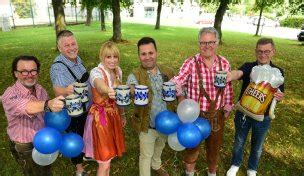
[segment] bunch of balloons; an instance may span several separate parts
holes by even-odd
[[[82,137],[77,134],[73,133],[68,133],[62,134],[60,133],[65,131],[68,127],[70,125],[71,119],[66,110],[66,109],[61,110],[63,111],[57,112],[46,112],[44,119],[45,125],[46,127],[39,130],[35,135],[33,141],[34,148],[32,152],[32,158],[36,164],[44,166],[52,164],[56,160],[60,151],[64,157],[74,157],[80,154],[84,146],[84,141],[83,143]]]
[[[211,131],[211,127],[209,121],[203,118],[198,118],[200,112],[200,108],[198,103],[191,99],[185,99],[178,104],[177,110],[177,114],[166,110],[161,112],[156,116],[155,123],[157,131],[163,134],[168,135],[168,143],[171,148],[176,151],[181,151],[187,148],[194,148],[197,146],[210,135]]]

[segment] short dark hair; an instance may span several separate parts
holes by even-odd
[[[74,36],[74,35],[71,31],[67,30],[63,30],[61,31],[57,34],[57,38],[56,42],[58,45],[58,41],[63,37],[65,37]]]
[[[17,57],[13,60],[12,65],[12,73],[14,78],[17,79],[15,76],[14,72],[17,71],[17,65],[20,60],[29,61],[34,61],[36,63],[38,74],[40,70],[40,63],[38,59],[34,56],[33,56],[22,55]]]
[[[272,39],[270,38],[261,38],[257,41],[256,46],[257,49],[258,45],[262,45],[271,44],[274,49],[275,47],[275,45]]]
[[[139,52],[139,47],[142,45],[148,44],[152,43],[154,45],[156,52],[157,50],[157,48],[156,43],[154,39],[150,37],[144,37],[140,39],[137,44],[138,50],[138,54]]]

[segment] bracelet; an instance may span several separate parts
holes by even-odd
[[[52,112],[48,105],[49,100],[46,100],[44,104],[44,111],[47,112]]]

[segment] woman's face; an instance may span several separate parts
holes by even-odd
[[[107,68],[111,70],[116,68],[118,66],[119,60],[118,56],[117,56],[113,54],[108,54],[104,56],[103,61],[103,65]]]

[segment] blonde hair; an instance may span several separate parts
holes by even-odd
[[[105,57],[109,55],[110,55],[114,54],[113,55],[118,57],[119,61],[120,59],[120,55],[118,47],[116,46],[114,42],[109,41],[104,43],[103,43],[100,49],[99,55],[99,59],[103,62]]]

